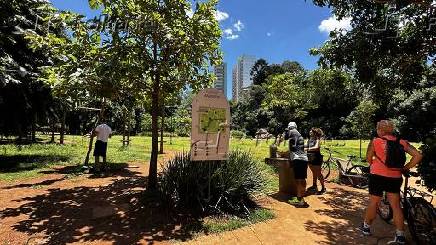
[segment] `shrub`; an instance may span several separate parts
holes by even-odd
[[[189,209],[198,214],[226,214],[241,215],[249,213],[249,209],[255,207],[255,203],[251,199],[254,193],[262,191],[265,185],[265,181],[263,173],[256,162],[249,153],[238,151],[230,152],[229,159],[225,161],[192,162],[188,153],[178,155],[167,163],[159,177],[159,189],[164,199],[172,206],[185,209]]]
[[[232,130],[231,133],[231,137],[234,138],[239,139],[246,138],[246,134],[242,131],[236,130]]]
[[[422,163],[418,166],[418,170],[421,176],[421,177],[424,181],[424,185],[430,190],[436,190],[436,177],[435,179],[436,173],[436,137],[434,136],[426,139],[424,143],[426,143],[422,146],[423,158]]]

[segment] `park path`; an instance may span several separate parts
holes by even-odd
[[[139,201],[143,196],[148,170],[148,164],[140,163],[130,163],[123,169],[103,178],[96,178],[86,175],[70,178],[66,167],[55,168],[51,171],[45,171],[43,177],[14,183],[0,183],[0,244],[24,244],[31,238],[30,244],[82,244],[91,245],[120,244],[202,244],[305,244],[386,244],[392,237],[395,227],[386,224],[378,219],[374,225],[374,234],[371,238],[363,237],[357,228],[360,224],[367,197],[366,191],[331,183],[327,184],[328,192],[323,195],[306,197],[310,207],[306,209],[298,209],[288,204],[285,198],[277,194],[262,197],[259,201],[261,205],[274,211],[277,218],[232,231],[209,235],[192,236],[183,232],[183,227],[190,222],[189,218],[162,215],[162,208],[155,204]],[[310,172],[307,180],[311,181]],[[411,237],[407,234],[409,242]]]

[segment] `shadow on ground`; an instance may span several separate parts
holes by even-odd
[[[325,241],[319,243],[322,244],[374,244],[377,242],[371,241],[367,241],[362,238],[361,242],[356,241],[356,229],[362,221],[362,216],[368,199],[367,194],[355,191],[351,191],[341,188],[336,187],[336,188],[329,189],[328,194],[319,198],[323,203],[330,207],[329,208],[316,210],[315,211],[318,215],[330,217],[334,220],[330,221],[322,221],[318,222],[310,220],[305,223],[305,229],[325,238]]]
[[[7,173],[26,171],[38,168],[44,167],[50,163],[59,162],[63,162],[67,161],[71,158],[63,155],[59,155],[53,154],[55,155],[22,155],[4,156],[0,156],[0,172]]]
[[[63,244],[75,242],[109,241],[115,244],[135,244],[141,241],[147,242],[173,240],[186,240],[191,238],[190,227],[195,227],[196,220],[191,217],[169,211],[156,201],[156,197],[144,197],[144,191],[147,178],[129,170],[129,169],[119,171],[130,178],[116,179],[108,186],[92,187],[77,187],[69,189],[62,189],[56,188],[50,189],[44,194],[15,200],[13,201],[26,203],[16,208],[9,208],[0,211],[0,220],[10,217],[15,217],[26,214],[27,218],[16,223],[11,229],[30,235],[40,233],[48,234],[47,244]]]

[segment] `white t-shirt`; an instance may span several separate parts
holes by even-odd
[[[105,124],[101,124],[96,127],[95,131],[98,132],[97,136],[97,140],[102,140],[100,141],[107,142],[108,140],[109,136],[112,132],[111,128],[107,125]]]

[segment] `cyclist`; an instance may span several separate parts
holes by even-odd
[[[285,133],[285,139],[289,138],[289,142],[290,160],[291,160],[297,185],[297,197],[290,200],[288,202],[298,208],[305,208],[309,206],[305,201],[304,198],[306,186],[307,170],[307,161],[308,161],[306,152],[304,150],[304,140],[300,133],[297,130],[297,124],[294,122],[289,122],[287,130]]]
[[[306,191],[315,192],[319,195],[323,194],[326,190],[324,183],[324,178],[321,172],[321,166],[323,161],[323,157],[320,152],[320,140],[323,135],[323,131],[319,128],[312,128],[309,133],[310,137],[306,149],[308,157],[309,166],[313,174],[313,182],[312,186],[307,189]],[[317,180],[319,180],[321,185],[321,189],[322,190],[318,191],[317,186]]]
[[[422,160],[422,154],[406,140],[401,140],[399,141],[405,152],[412,156],[410,162],[404,165],[403,169],[393,168],[386,167],[387,149],[388,141],[396,141],[397,137],[393,135],[394,129],[395,128],[393,122],[386,120],[382,120],[377,123],[377,137],[372,140],[368,145],[366,158],[370,166],[369,189],[370,199],[361,228],[364,235],[371,235],[370,225],[376,217],[376,212],[377,206],[383,196],[383,192],[387,192],[387,197],[392,208],[393,212],[394,223],[396,227],[396,232],[393,243],[401,244],[405,244],[404,227],[404,219],[400,204],[400,190],[402,183],[402,172],[406,172],[411,168],[415,167]]]

